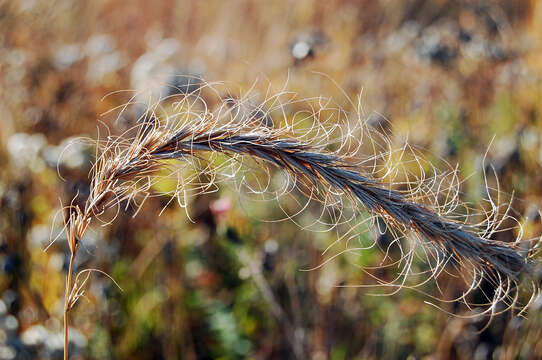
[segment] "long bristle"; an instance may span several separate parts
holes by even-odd
[[[413,233],[420,240],[416,243],[436,258],[436,264],[432,264],[431,277],[436,279],[446,264],[465,264],[474,268],[468,293],[478,286],[482,277],[490,280],[497,290],[490,302],[507,301],[509,307],[517,307],[515,292],[521,275],[530,273],[529,258],[520,254],[517,241],[508,243],[492,240],[491,235],[501,223],[495,217],[500,205],[494,205],[493,212],[482,221],[489,227],[485,231],[456,218],[453,210],[458,206],[457,171],[451,171],[452,182],[446,186],[445,181],[435,177],[432,182],[425,179],[424,174],[414,181],[406,179],[407,190],[400,191],[392,188],[394,184],[384,182],[398,170],[389,164],[392,151],[387,151],[390,141],[383,135],[368,128],[356,113],[357,125],[352,122],[340,107],[331,106],[332,102],[317,98],[320,108],[298,112],[289,117],[285,116],[285,106],[301,104],[288,93],[288,101],[278,101],[280,94],[273,98],[272,104],[279,104],[264,115],[268,118],[272,110],[284,116],[279,126],[272,127],[247,113],[235,110],[231,102],[222,99],[213,111],[195,104],[204,100],[200,95],[196,100],[187,95],[173,105],[173,114],[161,115],[151,109],[135,127],[136,135],[129,141],[123,136],[107,139],[94,167],[90,193],[84,212],[76,214],[86,222],[109,207],[124,200],[132,200],[139,194],[152,192],[153,176],[172,161],[192,166],[210,174],[211,181],[218,181],[219,169],[210,164],[202,165],[210,154],[224,154],[231,158],[229,165],[221,165],[223,169],[241,159],[234,171],[240,171],[244,158],[254,158],[259,166],[269,173],[268,164],[285,171],[292,178],[292,184],[310,189],[306,193],[352,198],[357,202],[353,210],[380,217],[390,227],[401,233]],[[194,178],[188,179],[178,172],[179,188],[173,195],[177,197]],[[413,258],[411,251],[401,257],[406,262],[400,276],[408,274]],[[353,161],[364,145],[374,152],[363,161]],[[324,111],[334,111],[335,117],[322,118]],[[335,208],[345,206],[340,199],[332,203]],[[297,128],[309,121],[310,125],[304,132]],[[404,159],[409,148],[405,146],[399,153]],[[333,141],[338,144],[335,151],[328,150]],[[442,206],[439,199],[444,193],[445,202]],[[207,190],[211,184],[199,184]],[[331,204],[324,199],[323,206]],[[413,161],[421,162],[416,155]]]

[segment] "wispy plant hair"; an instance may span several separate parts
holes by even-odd
[[[176,179],[176,187],[166,194],[184,208],[189,207],[191,197],[198,193],[215,191],[221,182],[232,184],[240,191],[257,198],[278,201],[288,220],[297,221],[295,216],[316,202],[322,211],[312,224],[298,224],[304,229],[337,230],[338,240],[329,246],[342,248],[318,266],[323,266],[340,254],[354,254],[379,245],[376,236],[367,243],[367,237],[352,247],[352,240],[369,231],[378,235],[381,222],[394,238],[383,250],[383,260],[377,267],[397,268],[397,276],[389,281],[376,276],[375,267],[361,267],[374,281],[370,286],[389,288],[392,292],[405,287],[417,289],[429,281],[437,281],[442,274],[451,273],[464,278],[468,285],[456,300],[472,306],[468,296],[486,280],[493,285],[492,293],[488,295],[483,313],[493,315],[511,309],[523,310],[530,301],[519,303],[519,284],[525,276],[532,300],[538,293],[538,286],[529,276],[536,243],[522,238],[521,225],[515,218],[509,201],[501,201],[502,191],[492,188],[485,173],[488,209],[477,211],[460,201],[460,181],[457,166],[440,171],[408,142],[396,149],[382,127],[369,124],[361,106],[361,95],[357,102],[350,101],[348,112],[331,99],[322,97],[303,99],[284,88],[276,92],[269,90],[260,101],[253,91],[234,97],[219,84],[203,83],[198,92],[138,103],[139,93],[123,106],[112,110],[120,118],[141,110],[133,127],[123,134],[98,139],[96,160],[92,170],[89,196],[83,207],[71,206],[67,226],[70,248],[74,253],[93,219],[100,219],[108,208],[134,206],[136,215],[148,196],[156,196],[156,184],[165,179]],[[511,223],[516,225],[518,237],[507,242],[494,240],[496,233],[507,230]],[[424,271],[413,270],[414,258],[421,258],[428,265]],[[393,247],[399,248],[397,259],[391,255]],[[421,279],[413,284],[407,281],[410,277]]]

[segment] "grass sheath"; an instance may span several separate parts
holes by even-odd
[[[358,210],[382,218],[389,226],[411,234],[418,239],[416,243],[436,254],[437,265],[431,269],[434,279],[446,264],[465,264],[471,267],[475,275],[468,293],[478,286],[482,278],[490,279],[497,290],[490,304],[505,302],[510,309],[516,306],[517,296],[513,295],[521,274],[530,272],[530,260],[519,252],[519,241],[510,243],[491,240],[492,232],[477,231],[475,227],[442,214],[434,204],[415,201],[415,197],[394,189],[380,177],[370,173],[363,173],[359,164],[340,151],[330,151],[326,143],[310,134],[322,134],[318,110],[312,113],[313,126],[302,136],[285,119],[282,126],[270,127],[247,114],[241,119],[229,101],[222,101],[213,112],[206,107],[197,107],[187,96],[174,104],[175,115],[160,115],[158,106],[148,110],[139,120],[130,139],[125,135],[107,138],[104,143],[98,143],[100,150],[93,168],[89,196],[83,208],[71,204],[66,224],[67,234],[71,252],[69,269],[66,281],[66,295],[64,311],[65,359],[68,355],[68,313],[82,293],[81,285],[72,279],[72,266],[79,244],[93,219],[97,218],[107,209],[124,202],[134,202],[138,195],[151,192],[154,176],[174,163],[189,163],[196,167],[215,154],[219,154],[231,160],[228,164],[242,164],[244,159],[252,159],[263,168],[277,168],[285,172],[296,185],[311,189],[320,189],[344,196],[354,201]],[[180,196],[186,183],[185,178],[174,195]],[[210,164],[198,171],[213,171]],[[277,98],[271,98],[271,109],[277,103]],[[490,314],[497,313],[496,307],[490,306]],[[500,223],[496,220],[487,219],[494,225]]]

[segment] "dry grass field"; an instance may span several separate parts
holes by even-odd
[[[0,0],[0,359],[62,359],[66,276],[70,267],[70,249],[78,248],[73,267],[76,301],[69,310],[70,359],[542,359],[542,296],[536,292],[542,277],[537,242],[541,235],[542,183],[542,3],[535,0],[489,0],[173,1],[90,1]],[[379,195],[401,193],[407,203],[418,202],[447,219],[481,224],[440,228],[447,234],[467,228],[492,247],[424,248],[420,245],[432,233],[411,219],[397,220],[403,213],[416,212],[409,204],[372,208],[343,179],[371,187],[350,172],[351,168],[386,185]],[[119,165],[123,160],[141,173],[100,215],[77,237],[66,236],[62,224],[98,194],[92,176],[110,165],[122,182],[134,174]],[[125,154],[136,131],[145,146],[138,163]],[[495,243],[529,262],[524,268],[513,263],[514,256],[494,255]],[[180,142],[182,126],[190,130],[191,145]],[[99,214],[106,202],[95,201],[92,211]],[[226,121],[230,132],[213,132]],[[482,268],[486,276],[478,279],[472,268]],[[170,147],[156,145],[168,137]],[[115,167],[96,159],[115,160]]]

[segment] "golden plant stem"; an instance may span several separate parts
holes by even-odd
[[[64,360],[68,360],[69,356],[69,350],[68,352],[69,342],[69,333],[68,328],[69,322],[68,313],[70,309],[69,306],[70,294],[72,278],[72,273],[73,265],[77,248],[78,247],[74,247],[74,249],[71,253],[70,258],[69,267],[66,279],[65,301],[64,308]]]

